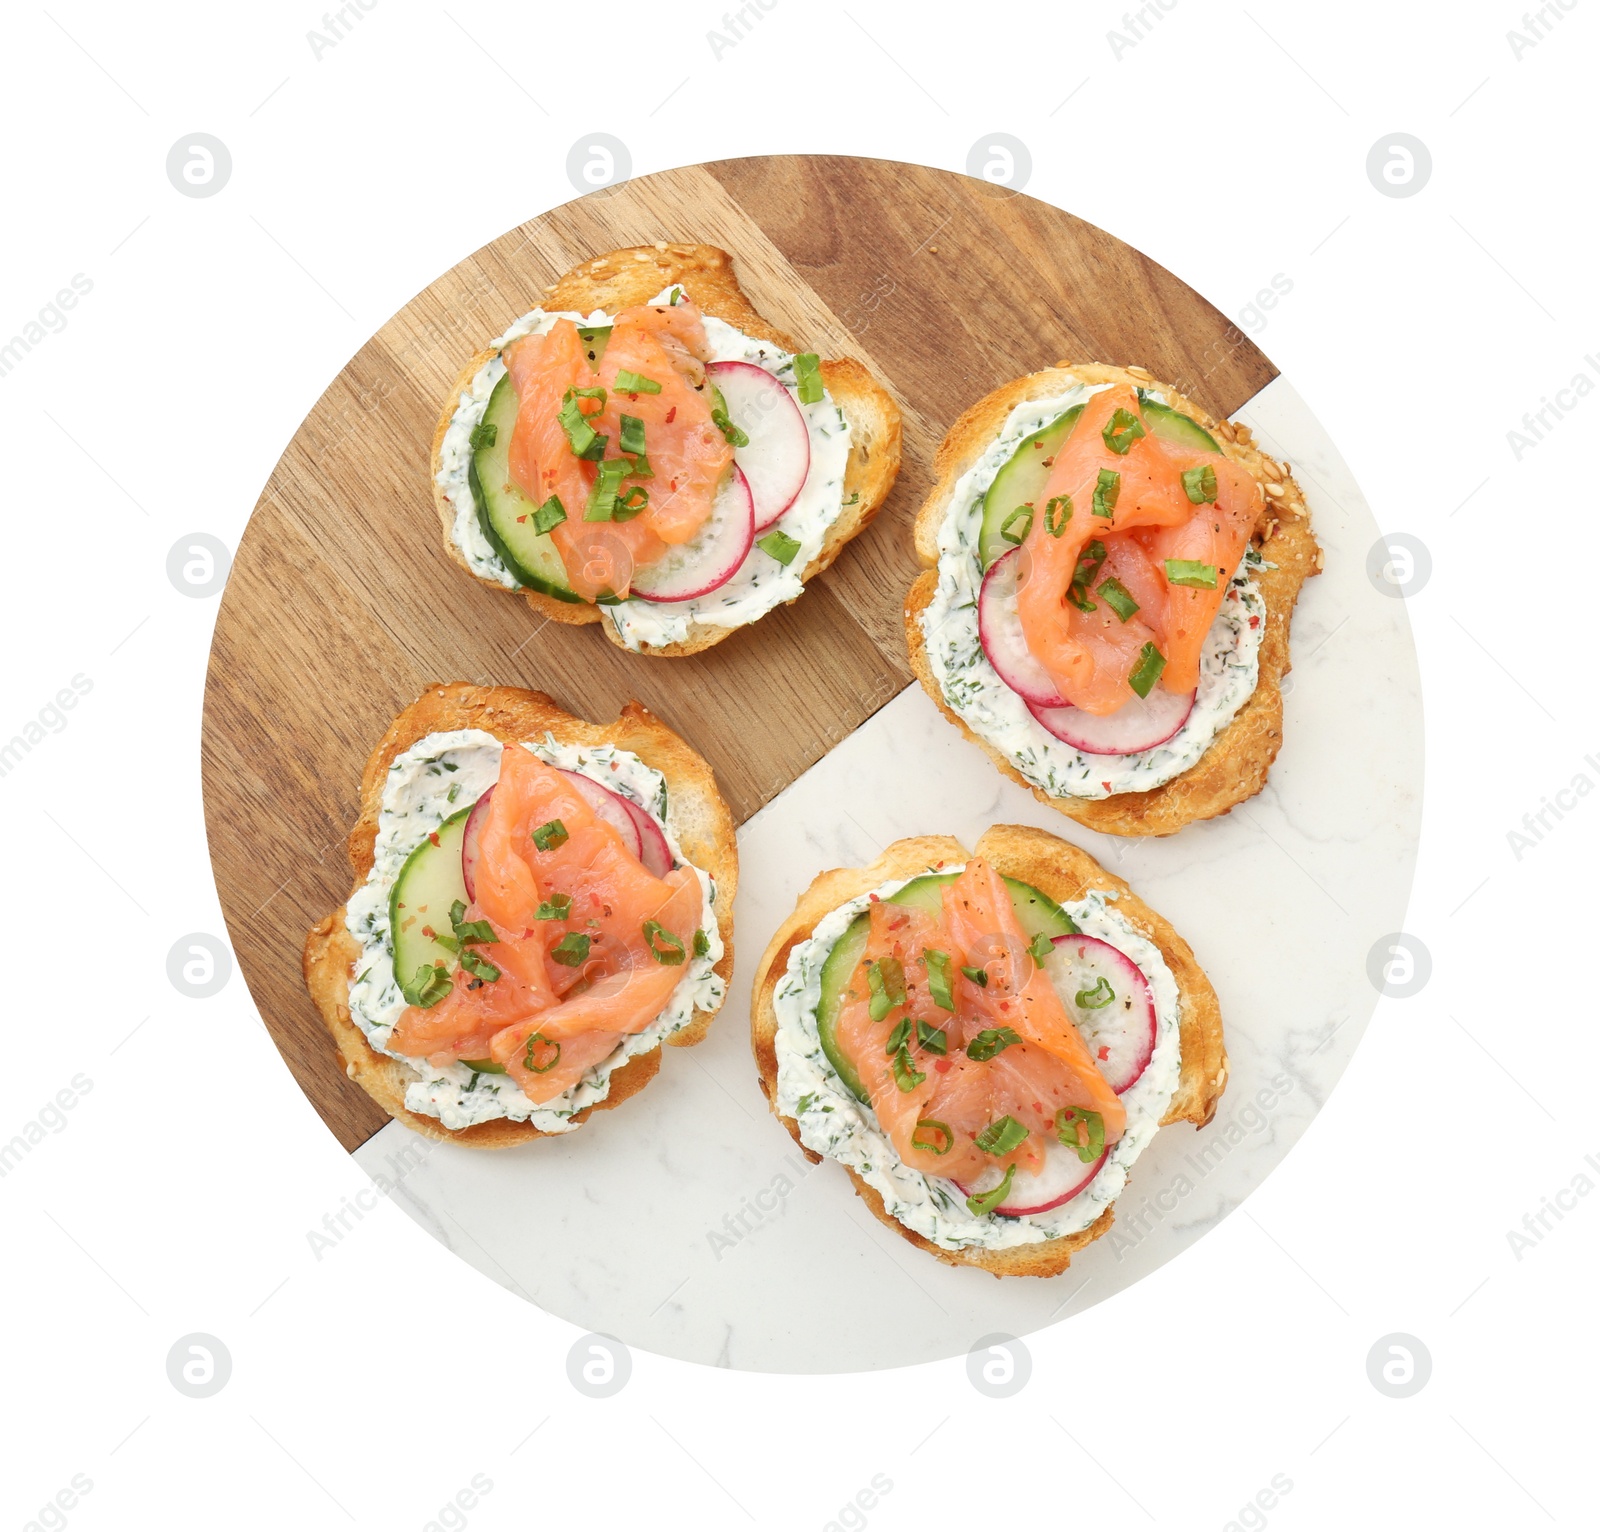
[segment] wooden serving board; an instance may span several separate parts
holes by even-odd
[[[901,626],[901,601],[916,572],[909,526],[931,482],[932,453],[946,427],[974,400],[1011,377],[1065,359],[1143,365],[1219,415],[1230,414],[1276,375],[1268,360],[1210,304],[1135,250],[1063,211],[954,173],[871,159],[788,156],[727,161],[644,177],[529,220],[458,264],[387,321],[315,404],[273,471],[238,548],[215,628],[203,718],[203,779],[211,858],[234,950],[271,1035],[317,1110],[347,1148],[361,1144],[390,1119],[345,1077],[299,975],[303,933],[350,889],[343,839],[355,816],[362,764],[394,714],[431,682],[462,679],[537,687],[577,714],[609,720],[630,697],[640,700],[706,755],[741,823],[910,682]],[[799,600],[695,658],[634,657],[610,645],[595,627],[542,626],[525,602],[472,581],[443,553],[428,479],[430,438],[446,392],[466,358],[539,300],[545,287],[578,262],[618,246],[690,240],[727,248],[758,311],[823,355],[861,358],[898,397],[905,417],[903,475],[877,520]]]

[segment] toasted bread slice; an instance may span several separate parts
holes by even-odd
[[[745,333],[795,352],[807,348],[772,326],[751,306],[735,279],[732,256],[717,247],[690,243],[622,248],[593,259],[567,273],[541,296],[538,306],[550,311],[609,312],[645,303],[673,283],[681,283],[699,308]],[[829,567],[844,546],[871,522],[888,494],[900,469],[902,416],[893,398],[859,361],[844,359],[820,362],[823,383],[850,425],[852,445],[844,478],[844,506],[817,555],[799,576],[804,584]],[[438,482],[443,442],[464,391],[495,352],[489,348],[471,359],[450,389],[433,438],[430,474],[446,550],[461,567],[495,591],[507,588],[474,572],[451,536],[456,512]],[[600,608],[590,603],[572,603],[535,591],[520,592],[541,616],[572,626],[603,622]],[[664,658],[693,655],[721,641],[738,629],[695,622],[683,642],[643,647],[639,652]],[[608,640],[626,649],[608,622],[601,627]]]
[[[471,728],[484,730],[507,744],[537,739],[550,732],[559,743],[592,746],[606,744],[634,753],[666,779],[673,824],[686,858],[712,876],[717,888],[716,912],[725,952],[714,968],[727,984],[733,972],[733,907],[738,871],[734,821],[705,760],[641,705],[631,701],[612,725],[595,725],[566,713],[544,693],[508,687],[482,687],[460,682],[432,686],[398,715],[369,758],[363,774],[359,816],[347,842],[357,891],[372,869],[383,787],[393,758],[428,734]],[[308,933],[302,958],[306,985],[332,1035],[348,1075],[397,1120],[427,1137],[481,1147],[504,1147],[550,1135],[528,1124],[499,1119],[452,1131],[435,1118],[409,1111],[405,1105],[406,1087],[416,1076],[404,1062],[373,1050],[349,1012],[349,989],[360,946],[347,930],[344,906],[324,917]],[[635,1056],[611,1075],[609,1095],[572,1117],[576,1125],[593,1111],[614,1108],[646,1086],[660,1068],[660,1049]],[[667,1042],[690,1047],[704,1039],[714,1013],[702,1010]]]
[[[1097,364],[1065,362],[1007,383],[973,405],[953,425],[934,456],[937,481],[915,521],[915,550],[924,570],[910,589],[905,606],[905,629],[912,670],[945,716],[987,753],[1001,771],[1047,805],[1099,832],[1134,837],[1169,835],[1192,822],[1219,816],[1260,791],[1282,741],[1282,677],[1290,668],[1290,619],[1303,582],[1321,569],[1322,554],[1313,534],[1303,493],[1286,466],[1263,454],[1252,442],[1248,427],[1214,419],[1173,387],[1153,380],[1147,372]],[[1056,395],[1079,383],[1122,383],[1159,391],[1173,408],[1197,421],[1217,440],[1223,453],[1246,468],[1264,488],[1264,509],[1252,540],[1269,565],[1255,575],[1269,614],[1259,650],[1259,682],[1250,698],[1195,765],[1158,788],[1095,799],[1053,797],[1026,780],[1007,755],[978,734],[946,703],[928,657],[921,618],[937,588],[938,540],[956,483],[995,439],[1013,407],[1028,400]]]
[[[1081,899],[1092,889],[1118,895],[1114,909],[1158,948],[1176,979],[1180,1000],[1180,1084],[1161,1123],[1187,1121],[1202,1127],[1212,1119],[1229,1075],[1217,995],[1188,945],[1170,924],[1084,851],[1046,832],[1026,827],[1001,825],[988,829],[974,849],[1003,875],[1029,883],[1060,903]],[[752,997],[752,1045],[763,1090],[774,1112],[813,1164],[823,1158],[802,1144],[798,1123],[777,1110],[776,1014],[772,998],[795,947],[809,939],[822,919],[840,905],[893,879],[911,877],[938,863],[961,863],[973,854],[951,837],[930,836],[896,841],[866,868],[833,870],[818,875],[772,938],[757,968]],[[846,1165],[855,1189],[876,1217],[908,1241],[950,1265],[979,1267],[998,1275],[1054,1276],[1067,1269],[1073,1254],[1108,1231],[1114,1218],[1112,1206],[1083,1231],[1040,1243],[995,1250],[941,1248],[904,1226],[887,1211],[879,1193]]]

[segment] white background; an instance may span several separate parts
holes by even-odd
[[[1,380],[11,614],[0,737],[19,731],[80,675],[92,689],[0,783],[10,829],[6,910],[14,934],[0,1138],[23,1131],[78,1074],[91,1086],[0,1183],[5,1229],[7,1526],[513,1527],[548,1521],[824,1528],[879,1474],[893,1487],[842,1524],[926,1529],[976,1514],[1029,1524],[1180,1528],[1587,1524],[1600,1196],[1580,1195],[1518,1252],[1507,1235],[1576,1177],[1600,1186],[1591,892],[1600,809],[1587,792],[1518,856],[1507,834],[1578,776],[1600,783],[1591,665],[1595,579],[1591,394],[1518,460],[1507,434],[1580,372],[1600,378],[1592,266],[1594,8],[1578,0],[1533,44],[1515,5],[1153,6],[1137,42],[1116,4],[971,9],[777,0],[728,48],[713,9],[378,3],[318,58],[312,7],[60,4],[7,18],[2,343],[82,272],[93,290]],[[1414,999],[1385,1001],[1337,1096],[1246,1210],[1133,1290],[1031,1340],[1033,1380],[1010,1401],[983,1398],[959,1362],[838,1380],[733,1374],[635,1354],[632,1381],[611,1400],[581,1398],[565,1375],[575,1330],[499,1290],[384,1203],[318,1262],[306,1234],[367,1183],[290,1081],[237,976],[214,1000],[183,999],[166,980],[166,951],[184,933],[223,930],[206,858],[197,768],[201,690],[215,601],[187,598],[165,576],[168,548],[199,530],[234,546],[262,482],[313,399],[372,330],[436,274],[508,227],[571,196],[566,151],[594,130],[622,138],[638,171],[773,150],[867,153],[961,169],[981,135],[1007,131],[1032,150],[1030,191],[1119,234],[1236,316],[1281,272],[1293,288],[1252,330],[1337,440],[1385,528],[1422,538],[1434,572],[1409,604],[1428,694],[1429,800],[1410,929],[1433,952],[1433,979]],[[234,172],[215,198],[180,197],[163,169],[173,141],[201,130],[228,144]],[[167,1382],[167,1349],[190,1331],[220,1337],[234,1359],[226,1388],[192,1400]],[[1366,178],[1368,149],[1399,130],[1429,146],[1433,178],[1415,197],[1383,197]],[[1368,1348],[1392,1331],[1420,1338],[1434,1368],[1419,1394],[1388,1399],[1367,1380]],[[479,1473],[494,1486],[469,1509],[439,1513]],[[1278,1474],[1293,1488],[1241,1516]],[[77,1503],[40,1516],[78,1474]]]

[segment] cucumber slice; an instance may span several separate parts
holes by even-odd
[[[597,369],[613,329],[608,325],[596,327],[578,327],[578,334],[585,351],[585,355],[591,366]]]
[[[1154,435],[1197,451],[1220,452],[1220,448],[1212,436],[1191,418],[1158,401],[1150,398],[1140,391],[1141,407]]]
[[[869,935],[869,916],[864,913],[858,916],[834,945],[824,963],[820,978],[820,996],[816,1014],[818,1034],[824,1053],[842,1082],[859,1100],[866,1102],[869,1098],[837,1039],[837,1021],[850,981],[860,963]],[[1015,914],[1029,938],[1041,934],[1053,939],[1059,936],[1081,934],[1078,927],[1060,906],[1037,889],[1018,880],[1004,878]],[[929,874],[912,880],[885,901],[935,914],[941,913],[943,890],[957,879],[958,873]]]
[[[509,447],[518,411],[518,398],[509,373],[495,385],[483,417],[483,425],[494,427],[494,442],[476,448],[469,469],[469,483],[485,536],[519,584],[574,604],[582,600],[570,586],[561,556],[550,536],[534,531],[533,516],[537,507],[526,499],[512,480],[508,464]],[[582,515],[582,508],[567,507],[569,515]]]
[[[1037,503],[1051,472],[1046,460],[1051,461],[1085,408],[1080,404],[1073,407],[1024,439],[996,475],[985,496],[979,543],[980,558],[985,569],[1016,545],[999,535],[1005,521],[1019,506]]]
[[[985,496],[979,543],[980,558],[985,569],[1016,545],[999,535],[1004,521],[1020,506],[1037,503],[1051,471],[1046,465],[1069,435],[1084,407],[1079,404],[1023,440],[997,474]],[[1192,419],[1139,391],[1142,411],[1153,435],[1197,451],[1220,452],[1217,442]]]
[[[869,917],[863,913],[856,918],[834,945],[823,965],[821,976],[821,992],[816,1015],[819,1039],[826,1057],[845,1086],[859,1101],[866,1102],[868,1097],[853,1067],[838,1044],[836,1026],[846,990],[865,949],[869,932]]]
[[[426,934],[426,930],[450,932],[449,912],[454,901],[468,902],[462,870],[462,843],[468,817],[474,807],[470,805],[448,818],[432,836],[422,841],[406,860],[391,891],[389,909],[396,982],[407,1002],[414,1005],[420,1003],[416,981],[419,970],[443,961],[448,969],[455,966],[455,954]]]

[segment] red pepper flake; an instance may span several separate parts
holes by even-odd
[[[1252,615],[1249,619],[1249,626],[1253,629],[1259,628],[1260,622],[1259,616]]]
[[[425,925],[422,929],[422,934],[432,940],[436,934],[432,927]]]
[[[1111,791],[1111,783],[1108,781],[1103,781],[1101,785],[1107,792]]]
[[[1044,1112],[1042,1104],[1037,1101],[1033,1103],[1033,1110],[1043,1116]]]
[[[440,844],[440,840],[437,831],[428,833],[428,840],[437,848]]]
[[[667,414],[664,418],[664,423],[669,424],[673,423],[676,413],[676,406],[674,405],[669,410]]]
[[[525,523],[527,519],[527,515],[521,515],[516,518],[518,523]]]
[[[1097,1058],[1103,1062],[1107,1060],[1109,1056],[1109,1047],[1103,1044],[1098,1051]]]
[[[876,903],[880,902],[879,896],[874,893],[869,895],[869,903]]]
[[[948,1072],[952,1066],[950,1061],[945,1058],[939,1058],[934,1061],[934,1068],[936,1072],[942,1075]]]

